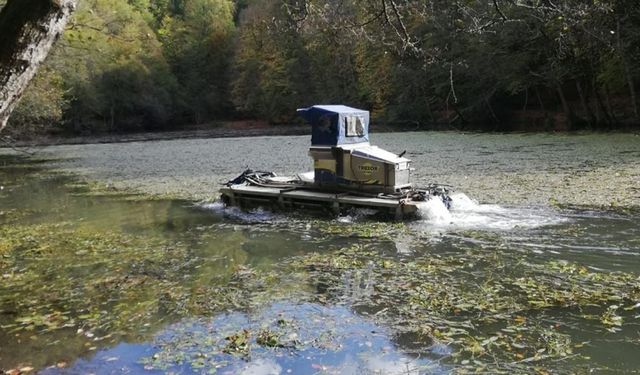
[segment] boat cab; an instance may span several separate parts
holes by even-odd
[[[372,193],[397,193],[410,188],[410,166],[411,160],[371,145],[369,141],[369,112],[341,105],[319,105],[297,110],[298,114],[310,124],[312,129],[311,144],[309,155],[313,159],[314,171],[314,184],[321,189],[331,189],[360,191]]]

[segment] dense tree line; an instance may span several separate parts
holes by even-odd
[[[611,129],[638,125],[639,119],[637,84],[640,78],[640,6],[636,0],[488,0],[480,1],[348,0],[83,0],[61,39],[26,94],[11,121],[24,129],[45,125],[77,132],[147,130],[227,119],[255,118],[276,123],[292,122],[295,108],[317,103],[343,103],[370,109],[376,121],[427,128],[434,126],[494,130],[569,128]]]

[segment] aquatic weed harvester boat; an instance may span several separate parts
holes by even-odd
[[[311,124],[312,130],[310,153],[314,163],[314,171],[290,177],[281,177],[271,172],[247,170],[220,189],[223,203],[228,206],[251,207],[259,206],[279,210],[301,209],[306,210],[315,209],[326,210],[338,214],[352,208],[366,208],[390,215],[397,219],[411,218],[418,213],[420,205],[432,199],[438,199],[449,209],[451,202],[449,186],[433,184],[423,188],[416,188],[410,183],[411,160],[403,157],[404,152],[398,155],[369,144],[369,112],[341,105],[317,105],[297,110],[298,114]]]

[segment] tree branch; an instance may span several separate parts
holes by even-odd
[[[497,0],[493,0],[493,3],[496,10],[498,14],[502,17],[503,21],[507,21],[508,19],[502,11],[499,6],[497,2]]]

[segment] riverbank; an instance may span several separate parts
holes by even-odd
[[[269,125],[263,122],[253,121],[244,121],[242,122],[228,122],[212,125],[195,126],[183,128],[181,130],[169,131],[127,133],[115,133],[84,135],[43,134],[28,138],[20,138],[16,139],[9,136],[4,142],[0,142],[0,147],[32,147],[56,145],[91,144],[118,143],[168,140],[181,139],[246,137],[267,136],[281,136],[310,134],[309,126],[302,125]]]
[[[182,127],[178,130],[169,130],[149,132],[121,133],[108,133],[84,135],[70,135],[61,133],[33,134],[14,136],[10,129],[0,134],[0,148],[21,147],[35,147],[57,145],[90,144],[119,143],[187,139],[275,136],[311,135],[311,128],[305,124],[288,124],[274,125],[261,121],[229,121],[209,124],[186,126]],[[419,130],[414,126],[400,125],[393,126],[386,125],[376,125],[370,132],[375,133],[406,132]]]
[[[227,138],[310,135],[311,131],[307,124],[285,124],[275,125],[255,120],[257,121],[231,121],[198,125],[184,126],[177,130],[169,130],[123,133],[102,133],[83,135],[73,135],[61,133],[40,133],[15,135],[10,128],[0,134],[0,149],[16,147],[21,148],[61,145],[121,143],[186,139]],[[370,130],[371,134],[421,132],[453,132],[469,134],[488,134],[492,135],[509,134],[527,134],[531,135],[540,134],[578,135],[593,134],[587,131],[570,132],[561,127],[547,131],[535,124],[531,127],[518,123],[517,130],[512,132],[486,132],[474,130],[464,131],[452,126],[435,126],[424,129],[416,125],[385,125],[375,124]],[[597,133],[602,135],[613,134],[628,134],[632,136],[639,136],[639,132],[630,131],[626,130],[603,132]]]

